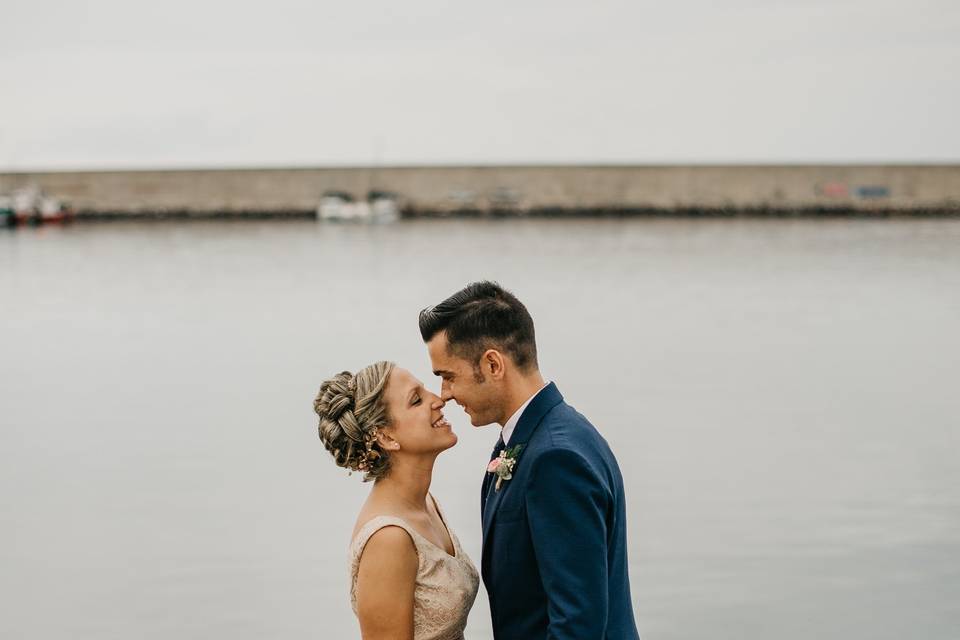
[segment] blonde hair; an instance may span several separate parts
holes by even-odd
[[[390,462],[386,451],[380,448],[376,438],[378,429],[391,423],[383,393],[390,374],[395,366],[392,362],[380,361],[366,367],[355,374],[345,371],[323,382],[313,404],[314,410],[319,417],[319,436],[325,447],[333,456],[337,465],[351,470],[365,472],[364,481],[375,480],[385,476],[389,470]]]

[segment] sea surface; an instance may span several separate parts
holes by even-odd
[[[0,232],[0,637],[12,639],[291,639],[360,637],[349,603],[346,551],[356,512],[370,486],[334,466],[318,439],[311,402],[323,377],[387,357],[437,388],[416,325],[417,312],[474,279],[495,278],[519,295],[535,318],[542,371],[609,440],[620,461],[627,489],[630,569],[636,617],[645,640],[956,640],[960,626],[960,220],[604,219],[600,220],[433,220],[378,226],[350,226],[299,221],[95,223]],[[479,486],[498,428],[474,428],[452,403],[446,410],[461,441],[438,459],[433,489],[470,556],[480,561]],[[492,638],[482,589],[466,631],[469,640]]]

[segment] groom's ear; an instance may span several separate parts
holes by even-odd
[[[481,370],[495,380],[499,380],[503,378],[505,369],[505,361],[503,355],[495,349],[488,349],[481,357]]]

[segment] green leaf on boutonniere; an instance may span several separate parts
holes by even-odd
[[[494,460],[488,468],[489,471],[495,474],[497,478],[494,490],[499,491],[503,483],[511,479],[513,471],[517,462],[517,458],[525,445],[519,444],[501,452],[498,458]]]

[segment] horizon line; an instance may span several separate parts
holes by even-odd
[[[139,173],[158,172],[165,173],[190,172],[353,170],[482,169],[490,169],[627,168],[765,168],[816,167],[941,167],[960,166],[960,158],[952,160],[891,160],[771,161],[748,160],[742,161],[639,162],[617,161],[577,162],[555,161],[509,162],[505,163],[487,162],[462,163],[444,162],[373,164],[322,164],[272,164],[254,165],[250,164],[192,165],[175,166],[167,165],[152,165],[119,167],[112,165],[78,168],[52,167],[0,168],[0,175],[13,175],[55,173]]]

